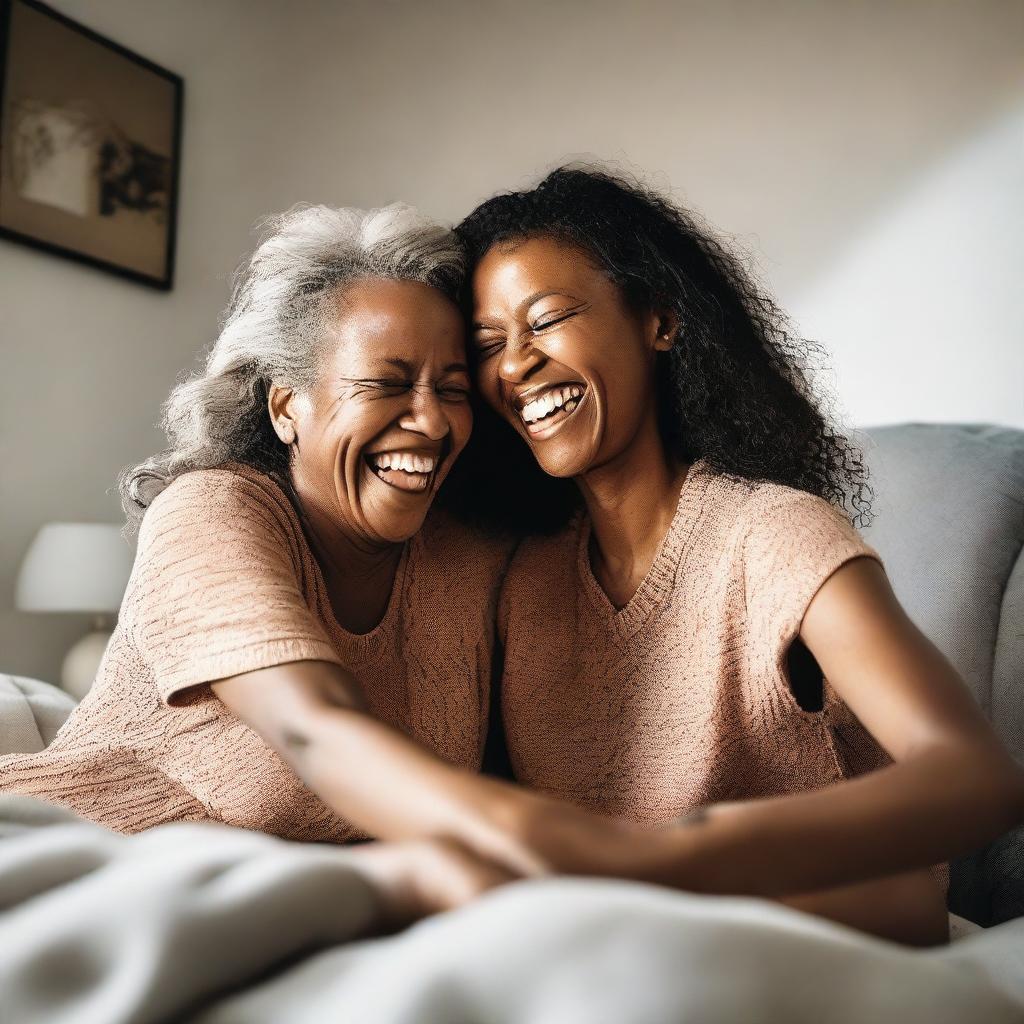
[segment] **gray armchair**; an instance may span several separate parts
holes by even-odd
[[[861,532],[884,558],[896,594],[915,622],[936,643],[961,674],[1010,751],[1024,764],[1024,439],[1024,431],[987,425],[942,425],[908,424],[867,429],[864,457],[871,471],[875,521]],[[952,864],[949,905],[953,912],[986,926],[1024,915],[1024,827]]]

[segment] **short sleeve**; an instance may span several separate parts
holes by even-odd
[[[341,663],[322,624],[305,599],[300,582],[300,565],[295,530],[267,487],[227,470],[202,470],[180,476],[153,501],[142,522],[136,559],[125,600],[130,632],[142,658],[150,667],[161,699],[171,706],[184,703],[183,691],[203,683],[288,662],[311,659]]]
[[[884,567],[880,554],[865,541],[843,513],[822,498],[805,492],[787,489],[786,494],[760,497],[755,494],[748,502],[749,519],[743,544],[743,583],[749,629],[756,644],[778,653],[787,649],[798,634],[806,611],[813,597],[828,578],[846,562],[861,556],[871,557]]]

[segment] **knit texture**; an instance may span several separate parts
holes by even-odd
[[[173,820],[214,820],[295,840],[340,841],[367,836],[330,810],[257,733],[238,719],[212,692],[210,681],[283,663],[312,659],[343,665],[359,679],[373,715],[407,734],[453,765],[479,770],[485,738],[498,585],[511,553],[511,544],[474,535],[435,511],[403,550],[388,608],[378,626],[362,636],[347,632],[335,620],[323,578],[288,496],[269,476],[231,462],[216,469],[190,472],[176,479],[154,501],[143,519],[136,559],[119,618],[93,687],[47,748],[36,754],[0,758],[0,790],[40,796],[118,831],[132,832]]]
[[[499,631],[504,645],[503,714],[510,760],[517,779],[528,786],[586,808],[654,826],[710,803],[772,796],[819,788],[893,763],[824,679],[821,711],[804,711],[790,690],[786,658],[811,599],[827,578],[845,562],[862,555],[883,562],[841,513],[819,496],[777,484],[752,482],[716,473],[699,459],[685,478],[671,525],[644,581],[624,608],[616,610],[593,575],[589,558],[590,522],[582,512],[557,536],[530,539],[520,546],[509,568],[499,606]],[[949,882],[945,864],[934,869],[943,887]]]

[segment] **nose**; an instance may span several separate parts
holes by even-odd
[[[509,338],[501,353],[498,369],[499,374],[502,379],[514,384],[524,382],[530,375],[545,359],[544,354],[535,348],[530,340],[515,340]]]
[[[450,426],[439,396],[433,387],[416,387],[410,390],[411,399],[410,405],[399,421],[399,426],[403,429],[419,433],[434,441],[443,439],[449,432]]]

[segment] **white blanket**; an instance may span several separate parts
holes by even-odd
[[[860,1024],[864,1021],[933,1024],[1024,1022],[1024,918],[970,936],[945,949],[920,952],[885,943],[762,900],[689,895],[637,883],[571,878],[514,883],[459,910],[420,922],[400,935],[373,939],[379,918],[374,888],[360,872],[355,848],[293,843],[221,825],[179,823],[131,836],[117,835],[39,800],[0,795],[0,1019],[5,1024],[102,1024],[191,1021],[207,1024],[297,1024],[341,1020],[389,1024],[478,1022],[544,1024],[661,1024],[668,1021]],[[34,751],[48,744],[71,708],[72,700],[44,682],[0,675],[0,752]]]
[[[0,985],[5,1023],[73,1024],[186,1020],[212,1024],[274,1024],[352,1020],[388,1024],[476,1022],[550,1024],[698,1021],[707,1024],[743,1021],[958,1024],[966,1020],[1019,1024],[1024,1018],[1024,920],[1013,921],[934,951],[914,951],[869,938],[762,900],[689,895],[637,883],[568,878],[521,882],[493,891],[471,905],[418,923],[397,936],[367,939],[378,917],[374,889],[360,873],[355,849],[284,842],[264,835],[211,824],[170,824],[131,837],[115,834],[34,800],[0,797]]]

